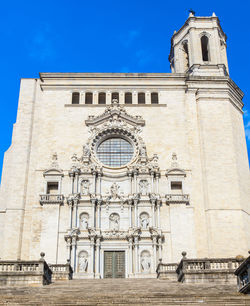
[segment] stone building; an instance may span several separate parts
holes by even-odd
[[[131,277],[154,277],[158,260],[168,263],[178,262],[184,249],[191,258],[231,257],[240,254],[246,254],[250,246],[249,189],[249,169],[242,114],[242,92],[229,77],[226,49],[226,37],[216,16],[198,17],[191,14],[182,28],[173,35],[171,42],[170,61],[172,73],[40,73],[39,79],[22,79],[17,117],[13,130],[12,144],[5,154],[1,190],[0,213],[0,258],[6,260],[35,260],[41,251],[45,251],[47,263],[55,264],[64,263],[69,259],[76,278]]]

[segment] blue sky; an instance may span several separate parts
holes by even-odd
[[[220,19],[222,27],[228,36],[227,47],[230,76],[244,92],[245,115],[244,116],[248,148],[250,152],[250,103],[249,76],[250,66],[249,53],[250,41],[247,35],[249,28],[249,21],[250,1],[218,1],[211,0],[207,1],[127,0],[97,0],[87,1],[83,0],[17,1],[1,1],[0,8],[0,35],[1,39],[0,58],[0,65],[1,69],[0,82],[0,174],[2,169],[3,155],[10,145],[13,125],[16,118],[20,78],[37,78],[39,72],[170,72],[168,58],[171,37],[174,31],[179,29],[184,23],[188,16],[188,9],[192,8],[198,16],[211,16],[213,11]]]

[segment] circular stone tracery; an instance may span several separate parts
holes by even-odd
[[[105,165],[111,167],[121,167],[129,163],[133,157],[134,151],[133,147],[130,142],[120,137],[111,137],[106,139],[99,144],[97,148],[97,156],[100,161]]]

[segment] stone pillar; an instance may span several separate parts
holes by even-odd
[[[137,194],[137,176],[138,172],[136,171],[134,171],[134,192],[132,192]]]
[[[93,277],[94,274],[94,270],[95,256],[95,243],[93,235],[91,238],[90,236],[91,241],[90,242],[91,251],[90,266],[90,273]]]
[[[99,230],[101,227],[101,200],[98,200],[97,203],[97,219],[96,226]]]
[[[100,237],[97,237],[96,242],[96,254],[95,269],[95,278],[98,278],[99,280],[100,276]]]
[[[129,244],[128,245],[128,274],[130,277],[133,273],[133,238],[131,235],[128,240]]]
[[[135,251],[135,273],[138,273],[139,271],[139,256],[138,258],[139,254],[138,255],[139,251],[139,243],[138,236],[136,236],[134,237],[135,243],[134,241]]]
[[[157,262],[156,264],[157,260],[156,251],[157,241],[157,237],[155,236],[153,236],[153,253],[152,268],[154,273],[156,272],[156,268]]]
[[[162,240],[161,236],[158,240],[159,254],[159,259],[162,259]]]
[[[69,206],[69,229],[72,229],[72,220],[73,206],[73,200],[69,200],[68,206],[69,204],[68,208]]]
[[[138,227],[138,201],[136,200],[134,200],[134,214],[135,222],[135,226]]]
[[[157,226],[159,229],[161,225],[160,224],[160,201],[157,201]]]
[[[130,183],[130,194],[134,193],[133,192],[132,183],[133,185],[132,176],[132,172],[129,172],[128,175]]]
[[[132,228],[132,202],[130,199],[128,203],[129,205],[129,227]]]
[[[75,213],[75,221],[74,224],[76,228],[78,225],[78,199],[74,199],[74,203]]]
[[[98,172],[98,183],[99,189],[98,187],[98,192],[101,196],[101,174],[102,173]]]
[[[152,227],[155,227],[155,200],[153,199],[151,200],[152,210]]]
[[[71,192],[73,195],[74,191],[74,172],[72,171],[68,173],[70,174],[69,175],[71,183]]]
[[[154,172],[150,172],[151,180],[151,193],[154,193]]]
[[[156,173],[156,193],[159,194],[159,178],[160,174],[158,173]]]
[[[77,246],[76,244],[77,240],[77,236],[73,235],[75,236],[72,236],[72,243],[73,259],[73,271],[76,272],[76,266],[77,262],[76,257],[76,250]]]
[[[91,199],[92,207],[92,227],[95,228],[95,222],[96,224],[95,219],[95,211],[96,199],[94,198],[95,199]]]

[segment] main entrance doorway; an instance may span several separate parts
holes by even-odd
[[[125,276],[125,251],[104,251],[104,278],[124,278]]]

